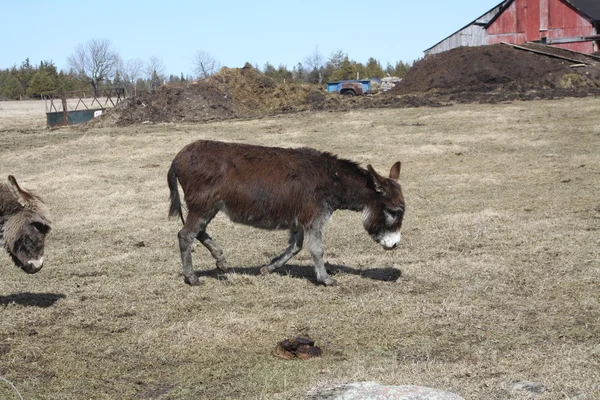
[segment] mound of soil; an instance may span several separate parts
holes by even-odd
[[[112,125],[128,125],[142,123],[180,122],[203,122],[212,120],[248,117],[313,109],[322,109],[328,107],[327,95],[323,89],[315,85],[285,83],[277,84],[271,79],[257,72],[254,68],[246,66],[240,69],[223,68],[220,72],[206,80],[191,84],[164,85],[152,92],[144,93],[127,100],[103,115],[101,119],[92,121],[93,124]]]
[[[237,113],[243,116],[252,116],[262,114],[304,110],[310,108],[312,104],[309,100],[309,94],[325,92],[319,86],[288,83],[277,84],[271,79],[261,74],[248,65],[240,69],[223,68],[208,80],[209,84],[222,91],[230,93]]]
[[[572,68],[573,62],[522,50],[501,44],[476,47],[461,47],[437,54],[430,55],[414,64],[402,81],[388,93],[393,96],[412,94],[428,94],[432,101],[479,102],[489,102],[506,100],[561,97],[568,96],[586,96],[590,94],[598,94],[600,71],[597,60],[565,50],[542,45],[528,44],[529,48],[571,58],[583,63],[596,63],[582,67]]]
[[[231,97],[204,82],[191,85],[167,85],[159,87],[156,91],[134,96],[103,115],[102,120],[113,120],[115,125],[128,125],[140,123],[177,122],[202,122],[217,119],[230,118],[235,116],[234,108]]]

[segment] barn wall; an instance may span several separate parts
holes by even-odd
[[[547,38],[559,38],[581,36],[588,36],[596,34],[593,24],[586,18],[580,14],[575,9],[559,0],[550,0],[548,12],[549,12]],[[577,51],[588,53],[595,51],[594,46],[594,42],[578,42],[559,44],[555,44],[555,46]]]
[[[549,22],[548,20],[549,14],[549,0],[540,0],[540,31],[546,31],[547,31]],[[545,35],[543,34],[545,33],[541,32],[542,36]]]
[[[505,34],[500,34],[492,35],[488,36],[488,43],[486,43],[490,45],[497,44],[503,42],[511,43],[515,44],[520,43],[526,43],[526,38],[525,33],[507,33]]]
[[[590,21],[569,5],[560,0],[516,0],[487,28],[488,44],[495,44],[503,41],[518,44],[539,40],[544,36],[548,38],[559,38],[577,36],[587,36],[596,34],[596,30]],[[595,51],[593,42],[578,42],[574,43],[555,44],[555,46],[588,53]]]
[[[487,32],[489,36],[500,35],[513,35],[518,32],[517,27],[517,0],[512,3],[508,8],[504,10],[500,16],[488,27]]]

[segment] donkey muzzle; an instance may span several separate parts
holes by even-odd
[[[379,239],[379,244],[386,250],[391,250],[397,247],[401,240],[401,233],[399,232],[391,232],[384,235],[384,236]]]
[[[29,260],[22,268],[26,273],[30,274],[34,274],[38,272],[38,271],[42,269],[44,261],[44,257],[43,256],[36,260]]]

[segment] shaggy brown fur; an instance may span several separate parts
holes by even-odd
[[[223,252],[206,232],[206,226],[219,211],[225,212],[232,221],[264,229],[290,229],[290,247],[261,271],[267,273],[284,264],[302,248],[305,233],[313,261],[318,282],[329,286],[337,283],[326,273],[323,261],[322,228],[332,213],[339,209],[362,211],[364,227],[374,239],[387,249],[395,247],[399,241],[405,203],[398,180],[400,171],[399,161],[392,166],[389,179],[376,173],[370,165],[365,170],[352,161],[341,159],[334,155],[308,148],[290,149],[211,141],[197,141],[183,148],[173,161],[167,177],[171,196],[170,216],[179,215],[184,223],[179,238],[185,281],[190,284],[198,284],[198,279],[192,270],[191,248],[194,238],[200,240],[217,261],[217,266],[225,272],[228,267]],[[182,187],[189,212],[187,218],[183,219],[177,185],[177,180]]]
[[[51,228],[50,218],[48,209],[39,197],[28,191],[21,188],[12,174],[8,179],[8,183],[0,185],[0,243],[11,257],[16,265],[28,273],[36,273],[42,268],[44,251],[45,238]]]

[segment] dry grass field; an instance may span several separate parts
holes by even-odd
[[[308,113],[208,124],[46,129],[43,105],[19,112],[19,103],[0,103],[0,177],[14,174],[25,188],[33,189],[45,199],[53,214],[54,228],[47,241],[46,266],[37,275],[27,275],[13,266],[8,255],[0,252],[0,376],[13,383],[25,399],[303,399],[308,389],[351,381],[377,381],[385,385],[414,384],[449,390],[468,399],[600,399],[600,131],[598,98],[427,108],[352,111],[344,113]],[[386,173],[395,160],[402,160],[401,182],[407,202],[402,244],[394,252],[383,251],[363,230],[358,213],[336,212],[324,232],[326,256],[340,287],[315,286],[309,254],[304,250],[286,267],[267,277],[260,276],[258,269],[287,246],[287,232],[262,231],[233,224],[219,214],[207,230],[223,247],[234,270],[229,279],[217,273],[212,258],[201,245],[192,254],[203,285],[193,288],[184,284],[176,236],[181,222],[167,219],[168,201],[166,174],[173,156],[187,143],[202,138],[294,147],[309,146],[339,154]],[[278,341],[301,334],[311,336],[323,350],[322,358],[287,361],[270,354]],[[541,383],[547,390],[539,394],[512,389],[515,380]],[[18,399],[8,384],[0,380],[0,399]]]

